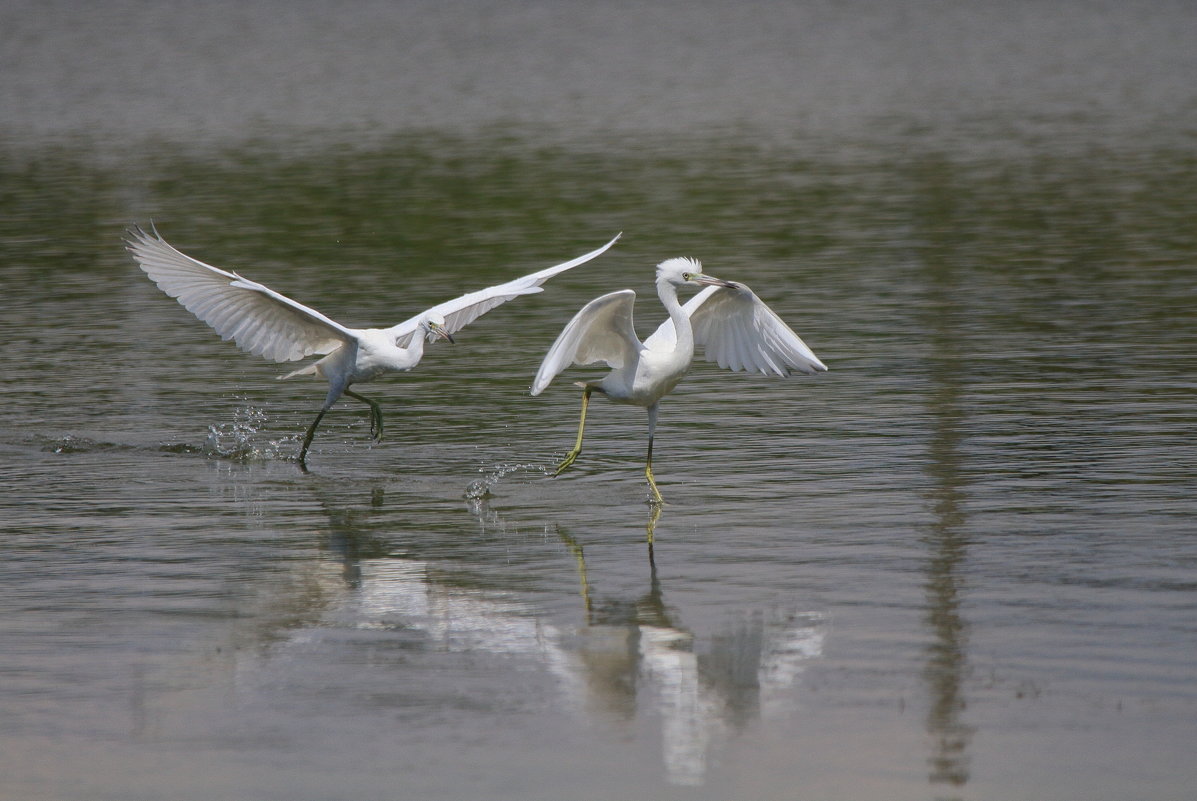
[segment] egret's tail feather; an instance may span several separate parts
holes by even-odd
[[[285,375],[277,376],[277,380],[283,380],[302,375],[315,375],[317,372],[317,363],[313,363],[293,371]]]

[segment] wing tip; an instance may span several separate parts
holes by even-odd
[[[124,240],[127,245],[134,245],[130,238],[142,243],[146,243],[152,240],[164,241],[161,235],[157,230],[154,222],[152,218],[148,221],[149,229],[148,233],[139,223],[134,223],[126,227]]]
[[[535,397],[542,393],[550,384],[555,376],[555,374],[551,375],[546,375],[545,365],[542,365],[535,376],[530,387],[530,395]]]

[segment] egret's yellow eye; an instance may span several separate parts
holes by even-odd
[[[686,272],[682,274],[683,279],[688,281],[693,279],[694,275],[691,273]]]

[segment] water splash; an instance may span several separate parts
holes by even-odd
[[[542,474],[547,474],[547,470],[544,466],[530,463],[522,463],[520,464],[502,464],[489,468],[479,468],[479,472],[484,473],[483,477],[470,483],[465,491],[464,496],[467,500],[480,501],[493,497],[491,490],[494,486],[510,474],[521,470],[538,472]]]
[[[235,409],[232,421],[210,425],[205,452],[216,457],[238,461],[248,461],[284,458],[292,443],[292,436],[260,443],[259,436],[269,419],[264,408],[248,405]]]
[[[293,435],[263,441],[262,433],[269,418],[263,408],[247,405],[235,410],[232,421],[210,425],[206,440],[202,445],[187,442],[167,441],[153,445],[102,441],[83,436],[68,434],[52,438],[39,438],[41,450],[56,454],[69,455],[105,452],[137,451],[184,455],[200,455],[237,461],[272,460],[294,459],[299,436]]]

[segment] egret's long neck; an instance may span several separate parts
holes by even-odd
[[[421,327],[412,338],[407,348],[403,351],[406,359],[410,361],[410,364],[413,368],[422,358],[425,347],[427,334]]]
[[[689,317],[683,309],[678,299],[677,287],[669,281],[657,280],[657,291],[660,299],[665,307],[674,326],[676,337],[675,353],[685,354],[687,362],[693,356],[694,346],[693,333]]]

